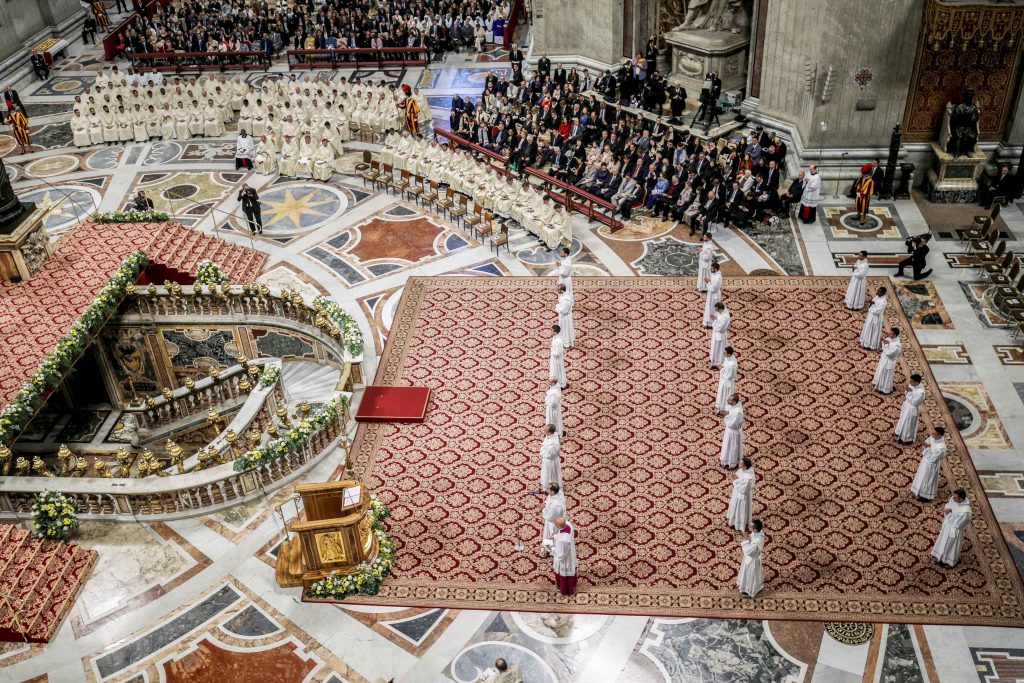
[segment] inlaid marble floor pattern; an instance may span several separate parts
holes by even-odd
[[[273,508],[288,499],[286,490],[265,503],[252,503],[206,517],[160,524],[84,525],[82,542],[100,551],[100,562],[68,619],[49,646],[0,645],[0,681],[226,681],[265,677],[283,681],[469,683],[499,655],[520,667],[529,683],[853,682],[1003,683],[1024,678],[1024,629],[873,625],[851,631],[815,622],[685,619],[300,604],[297,591],[277,588],[271,564],[283,531]],[[80,150],[69,147],[67,104],[96,76],[97,50],[76,45],[46,85],[19,84],[46,148],[29,155],[4,157],[18,193],[40,202],[67,198],[51,213],[46,225],[56,240],[84,213],[122,208],[138,186],[152,186],[157,208],[169,210],[189,225],[265,251],[269,258],[262,281],[331,295],[355,316],[380,351],[407,278],[414,275],[547,275],[555,258],[521,229],[512,230],[509,249],[498,252],[410,202],[366,188],[359,178],[336,175],[328,186],[233,172],[232,138]],[[899,281],[898,298],[914,325],[983,480],[995,512],[1022,572],[1024,559],[1024,353],[1009,333],[956,236],[939,234],[929,259],[935,274],[926,282]],[[713,236],[727,275],[751,273],[846,275],[859,248],[878,256],[872,275],[892,275],[906,236],[929,229],[917,199],[878,203],[868,230],[850,226],[848,201],[829,199],[816,225],[783,224],[742,233],[729,229]],[[577,216],[572,247],[580,275],[694,275],[696,246],[681,229],[649,219],[614,234]],[[461,54],[429,67],[391,76],[424,88],[439,119],[453,93],[477,94],[488,69],[509,67]],[[266,199],[266,233],[253,239],[244,230],[235,196],[241,181],[257,186]],[[409,231],[400,254],[386,254],[371,226],[389,220]],[[1016,249],[1024,248],[1024,212],[1013,206],[1002,213]],[[114,417],[96,415],[73,424],[79,439],[90,437],[96,424]],[[325,460],[306,477],[311,481],[325,480],[338,464]]]

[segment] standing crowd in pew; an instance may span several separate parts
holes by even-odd
[[[369,140],[378,140],[388,131],[406,126],[405,100],[410,99],[426,104],[422,93],[407,94],[394,86],[341,79],[335,82],[320,78],[308,79],[294,74],[275,79],[263,78],[259,86],[247,83],[239,77],[230,80],[223,75],[175,78],[159,84],[153,74],[122,73],[114,66],[110,72],[101,73],[93,86],[75,98],[71,123],[74,143],[78,147],[154,140],[186,140],[197,137],[222,137],[228,125],[237,119],[237,129],[265,145],[276,164],[278,156],[288,144],[284,136],[289,133],[298,149],[309,135],[314,147],[319,147],[325,138],[337,157],[342,154],[342,144],[357,135]]]

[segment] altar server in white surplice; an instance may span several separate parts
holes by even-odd
[[[884,394],[892,393],[893,388],[896,365],[901,352],[901,342],[898,328],[892,327],[889,335],[882,343],[881,355],[872,382],[873,387],[878,391]]]
[[[556,577],[556,583],[562,595],[572,595],[575,591],[577,580],[578,565],[574,531],[564,518],[558,518],[555,523],[558,530],[554,537],[551,552],[553,560],[553,567]]]
[[[564,426],[562,412],[562,391],[556,378],[551,378],[549,382],[549,387],[546,393],[545,400],[545,416],[546,424],[553,425],[556,427],[556,433],[561,436],[564,435]]]
[[[887,291],[885,287],[880,287],[877,291],[868,310],[860,339],[861,346],[868,349],[875,350],[879,348],[882,332],[884,315],[887,304]]]
[[[718,302],[715,306],[715,311],[712,316],[712,328],[710,348],[710,361],[712,369],[717,369],[723,361],[724,357],[724,350],[728,343],[728,330],[731,320],[731,314],[722,302]]]
[[[568,292],[566,286],[560,284],[558,287],[558,299],[556,305],[556,310],[558,317],[558,324],[561,329],[561,334],[563,341],[564,348],[573,348],[575,339],[575,333],[573,317],[573,308],[574,302],[572,294]]]
[[[556,483],[550,483],[547,488],[548,494],[544,502],[542,513],[543,520],[542,541],[542,545],[546,546],[550,546],[552,540],[557,532],[555,525],[555,520],[559,518],[568,518],[566,507],[566,501],[560,486]]]
[[[755,472],[750,458],[743,458],[732,485],[732,491],[727,512],[727,519],[730,527],[741,532],[746,531],[752,520],[752,511],[753,497],[756,480]]]
[[[739,394],[733,393],[727,401],[727,413],[724,420],[724,431],[719,464],[730,469],[736,467],[742,457],[742,429],[744,416],[742,403]]]
[[[922,457],[911,486],[911,493],[922,501],[932,501],[937,495],[940,476],[940,465],[946,454],[946,444],[944,439],[945,429],[941,427],[935,427],[932,435],[925,440],[925,447],[922,452]]]
[[[715,251],[712,243],[710,234],[705,233],[702,237],[702,245],[698,259],[697,288],[699,292],[707,292],[707,280],[710,273],[710,266],[714,259]]]
[[[751,532],[749,537],[741,542],[742,560],[737,582],[739,590],[744,596],[755,597],[763,588],[762,554],[765,541],[762,522],[756,519],[751,522]]]
[[[920,409],[925,397],[925,391],[921,375],[916,373],[911,375],[909,385],[906,390],[905,398],[895,430],[895,434],[900,442],[906,444],[913,443],[916,439],[917,428]]]
[[[559,265],[557,269],[558,283],[566,287],[566,291],[572,294],[572,284],[573,262],[570,253],[569,247],[562,247],[560,251],[560,258]]]
[[[555,425],[547,425],[546,434],[540,450],[541,466],[541,487],[545,488],[554,483],[562,487],[562,481],[560,461],[560,438]]]
[[[951,567],[956,565],[960,559],[962,545],[966,529],[971,519],[971,511],[966,492],[962,489],[957,489],[947,503],[945,507],[945,515],[940,532],[931,553],[938,561]]]
[[[563,390],[568,386],[567,381],[564,360],[564,345],[562,339],[560,326],[553,324],[552,329],[554,333],[551,342],[551,348],[549,364],[549,377],[558,380],[559,385]]]
[[[713,261],[709,268],[709,274],[707,280],[707,291],[702,324],[709,329],[712,325],[712,316],[715,310],[715,305],[721,301],[722,281],[722,277],[719,264]]]
[[[849,283],[845,298],[845,305],[848,309],[855,310],[859,310],[864,308],[867,284],[867,277],[869,268],[867,252],[863,250],[859,252],[859,258],[855,263],[850,283]]]
[[[715,409],[717,414],[721,415],[727,408],[727,400],[735,391],[735,381],[738,369],[738,363],[736,354],[731,346],[726,346],[724,350],[724,357],[720,367],[719,381],[717,386]]]

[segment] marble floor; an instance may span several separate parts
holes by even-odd
[[[469,683],[499,655],[522,667],[528,682],[632,683],[712,681],[1006,683],[1024,676],[1024,624],[1021,629],[682,619],[301,604],[297,589],[283,590],[274,583],[273,559],[283,535],[281,514],[290,510],[287,489],[263,500],[195,519],[154,524],[82,525],[82,543],[99,551],[100,560],[70,616],[49,646],[0,645],[0,681],[225,681],[263,674],[287,681]],[[38,152],[3,158],[21,197],[56,205],[46,223],[55,240],[90,211],[121,209],[137,188],[146,188],[158,206],[186,224],[262,250],[270,257],[261,280],[332,296],[357,317],[368,339],[369,356],[380,353],[406,279],[414,275],[510,276],[551,273],[553,258],[528,235],[513,232],[510,251],[499,254],[445,221],[395,197],[366,188],[359,178],[338,175],[327,185],[237,173],[231,160],[232,138],[75,150],[67,125],[69,103],[94,77],[101,64],[94,50],[75,45],[49,81],[18,84],[32,116]],[[727,274],[848,274],[857,250],[878,255],[871,275],[892,275],[905,236],[936,228],[929,264],[936,270],[928,282],[897,281],[898,298],[914,325],[966,441],[1019,569],[1024,569],[1024,351],[1010,333],[955,234],[956,216],[917,199],[878,203],[865,230],[851,224],[849,201],[830,197],[817,225],[783,224],[746,233],[726,229],[713,237]],[[577,216],[573,228],[577,273],[592,275],[683,275],[696,273],[696,245],[680,228],[648,219],[614,234]],[[372,76],[421,86],[440,121],[453,93],[477,94],[488,69],[508,69],[499,50],[485,55],[452,55],[442,64]],[[236,194],[241,181],[255,185],[263,195],[266,233],[254,239],[242,230]],[[1024,217],[1018,204],[1002,212],[1012,249],[1024,249]],[[338,466],[328,458],[305,478],[322,481]],[[9,134],[0,131],[0,153],[13,151]],[[80,427],[91,437],[95,424]]]

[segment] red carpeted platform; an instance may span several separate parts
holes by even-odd
[[[365,389],[356,417],[357,422],[378,423],[390,422],[399,423],[418,423],[424,421],[430,396],[430,387],[386,386],[370,386]]]

